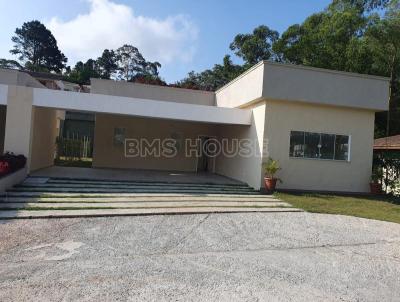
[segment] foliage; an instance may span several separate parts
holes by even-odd
[[[226,55],[223,60],[223,64],[215,64],[213,68],[204,71],[200,73],[190,72],[186,78],[174,84],[173,86],[183,88],[193,89],[208,90],[213,91],[221,87],[235,78],[247,69],[242,66],[234,64],[231,59],[229,55]]]
[[[99,69],[97,62],[91,59],[89,59],[86,63],[80,62],[82,61],[77,62],[75,66],[72,71],[68,74],[68,78],[67,76],[68,81],[82,85],[85,84],[87,85],[90,84],[90,78],[100,78],[101,72]]]
[[[365,63],[371,62],[370,54],[365,48],[362,41],[358,37],[365,31],[370,20],[355,9],[350,9],[344,12],[329,9],[325,11],[311,16],[306,19],[303,24],[297,24],[289,27],[273,47],[274,51],[280,54],[280,58],[284,61],[297,64],[330,69],[365,73],[370,65]]]
[[[278,161],[271,158],[268,158],[267,162],[263,164],[263,167],[266,175],[269,177],[274,179],[275,177],[275,175],[281,168]]]
[[[345,215],[393,222],[400,223],[400,199],[396,197],[382,195],[384,196],[343,196],[319,194],[293,194],[279,193],[275,195],[280,199],[293,205],[294,207],[303,209],[309,212]]]
[[[384,151],[380,152],[374,152],[373,169],[373,176],[377,181],[383,185],[387,193],[398,195],[400,194],[399,190],[400,174],[400,152],[388,151]]]
[[[158,70],[162,65],[158,62],[147,62],[143,56],[137,48],[131,45],[123,45],[122,47],[118,48],[115,52],[117,68],[117,77],[121,80],[132,81],[135,77],[145,75],[150,75],[156,77],[158,76]]]
[[[389,114],[383,113],[378,113],[376,119],[377,125],[381,129],[388,127],[387,131],[380,131],[379,136],[388,136],[394,134],[400,133],[400,73],[400,5],[398,1],[393,1],[389,6],[384,18],[379,20],[366,31],[366,40],[373,54],[374,61],[373,63],[375,74],[378,74],[390,77],[390,87],[391,89],[389,105]],[[387,119],[389,115],[389,122]]]
[[[230,45],[230,50],[235,51],[235,55],[236,55],[244,60],[247,65],[253,65],[262,60],[268,60],[274,57],[274,54],[272,50],[272,45],[277,41],[279,37],[279,33],[276,31],[271,29],[265,25],[261,25],[254,29],[252,34],[240,34],[236,35],[233,41]]]
[[[0,68],[17,69],[22,70],[23,68],[17,61],[13,60],[4,59],[0,59]]]
[[[63,53],[58,48],[56,40],[52,34],[43,24],[35,20],[23,24],[21,28],[17,28],[15,32],[15,36],[12,37],[12,42],[14,42],[14,47],[10,52],[15,55],[18,55],[18,59],[25,68],[32,71],[51,71],[60,72],[65,66],[67,60]]]
[[[97,60],[97,66],[98,72],[101,78],[106,79],[110,79],[111,75],[115,73],[118,67],[117,63],[117,59],[114,50],[111,50],[105,49],[102,54]]]

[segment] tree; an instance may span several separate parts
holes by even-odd
[[[97,59],[97,64],[101,78],[106,79],[110,79],[113,73],[114,74],[117,70],[118,66],[116,62],[117,60],[116,56],[114,51],[112,50],[105,49],[102,54],[102,56]]]
[[[361,11],[365,12],[369,12],[376,9],[381,9],[388,5],[389,4],[391,0],[333,0],[331,6],[331,7],[335,7],[336,9],[340,9],[345,10],[345,9],[350,7],[359,9]]]
[[[4,59],[0,59],[0,68],[17,69],[22,70],[23,68],[17,61],[13,60]]]
[[[82,61],[77,62],[75,66],[69,74],[67,78],[70,81],[81,85],[86,84],[84,85],[89,85],[90,83],[90,78],[100,78],[100,73],[99,68],[96,61],[92,59],[88,59],[86,63],[80,62]]]
[[[11,38],[14,43],[13,49],[9,51],[14,55],[18,55],[18,59],[25,68],[32,71],[51,71],[60,72],[65,66],[67,60],[63,53],[58,48],[56,40],[52,34],[43,24],[38,21],[34,20],[35,21],[25,22],[21,28],[16,28],[15,35]]]
[[[310,66],[337,70],[359,72],[368,72],[368,64],[364,64],[371,61],[371,53],[364,47],[363,42],[360,38],[373,20],[373,17],[365,16],[361,11],[356,8],[351,7],[344,11],[337,10],[332,6],[323,12],[311,15],[301,24],[296,24],[291,26],[283,33],[281,37],[272,47],[277,54],[281,61]]]
[[[221,87],[233,79],[241,74],[245,69],[245,68],[239,65],[234,64],[231,60],[229,55],[226,55],[223,60],[223,64],[215,64],[213,68],[204,71],[200,73],[190,72],[186,78],[176,83],[174,86],[184,88],[206,90],[215,90]]]
[[[374,66],[377,74],[378,74],[390,77],[390,90],[389,109],[387,113],[378,113],[376,119],[377,123],[380,123],[380,128],[383,128],[383,121],[385,121],[386,130],[384,133],[385,136],[400,133],[400,46],[400,1],[392,1],[383,19],[380,19],[377,23],[370,27],[366,33],[366,38],[373,52],[374,58]],[[379,134],[383,135],[382,130]]]
[[[161,66],[161,64],[157,62],[147,62],[143,56],[137,48],[131,45],[124,45],[115,51],[117,68],[118,72],[117,76],[119,80],[133,81],[136,76],[150,75],[151,76],[158,77],[158,70]]]
[[[261,25],[253,30],[253,34],[239,34],[235,36],[234,41],[230,45],[230,50],[235,51],[235,55],[236,55],[244,60],[246,64],[253,65],[257,63],[262,60],[268,60],[274,57],[274,53],[272,49],[272,45],[277,41],[279,37],[279,32],[272,30],[265,25]]]

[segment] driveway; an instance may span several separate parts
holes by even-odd
[[[400,301],[400,225],[396,224],[343,216],[302,213],[237,213],[230,214],[173,215],[157,216],[59,219],[11,220],[0,221],[0,301],[222,301]]]

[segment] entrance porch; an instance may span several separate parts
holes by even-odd
[[[133,169],[83,168],[54,166],[35,171],[29,174],[34,177],[78,179],[85,180],[89,179],[96,180],[120,181],[139,182],[148,182],[171,183],[204,184],[233,185],[243,185],[243,183],[224,176],[210,173],[205,173],[166,171],[145,170]]]

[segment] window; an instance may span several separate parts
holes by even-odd
[[[290,156],[293,157],[304,157],[304,132],[294,131],[291,132],[290,147]]]
[[[330,134],[296,131],[291,131],[290,136],[290,145],[289,156],[299,158],[321,159],[330,160],[349,160],[349,136],[343,135]]]
[[[323,159],[333,159],[334,157],[335,149],[334,151],[335,145],[335,135],[329,134],[321,134],[321,141],[320,146],[321,144],[320,153],[320,158]]]
[[[115,146],[125,145],[124,144],[126,136],[126,129],[124,128],[114,128],[114,132],[113,141]]]
[[[304,148],[305,152],[304,153],[304,157],[309,158],[319,158],[320,156],[320,134],[318,133],[313,133],[305,132],[305,139]]]
[[[349,137],[347,136],[342,135],[338,135],[336,136],[335,147],[335,159],[338,160],[348,160],[349,156]]]

